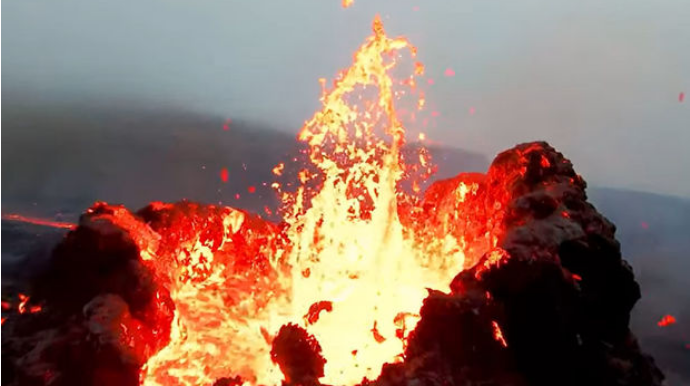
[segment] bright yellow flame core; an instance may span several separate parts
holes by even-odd
[[[301,185],[295,192],[283,193],[288,248],[276,247],[275,240],[265,240],[260,253],[269,255],[272,264],[271,273],[258,280],[230,274],[227,265],[215,263],[226,250],[231,254],[233,237],[247,220],[242,212],[226,209],[224,242],[216,253],[197,240],[166,256],[154,251],[145,250],[145,258],[173,262],[173,268],[161,274],[169,279],[171,295],[177,308],[171,343],[150,359],[142,373],[143,385],[208,384],[223,376],[241,375],[249,384],[279,384],[282,376],[270,358],[270,339],[284,323],[299,323],[318,339],[327,362],[323,384],[350,385],[378,377],[383,363],[401,360],[406,336],[418,320],[417,314],[429,288],[445,288],[463,266],[464,255],[455,238],[433,242],[441,245],[423,245],[402,225],[398,215],[398,199],[404,195],[398,185],[406,168],[400,154],[405,132],[396,115],[394,81],[389,73],[405,49],[414,57],[416,49],[404,38],[388,39],[378,16],[373,23],[374,34],[355,53],[353,65],[339,76],[331,90],[324,89],[321,100],[324,107],[305,123],[298,139],[308,143],[312,171],[305,169],[300,174]],[[311,305],[320,301],[332,301],[332,312],[321,311],[318,321],[309,325],[304,317]],[[408,84],[413,90],[415,82],[409,80]]]
[[[400,52],[407,49],[414,55],[416,50],[403,38],[389,39],[385,34],[379,18],[374,21],[374,35],[356,52],[354,64],[335,81],[334,88],[322,96],[323,108],[306,123],[300,134],[300,139],[309,142],[311,162],[320,169],[323,181],[318,190],[309,200],[310,206],[305,210],[299,205],[305,192],[302,187],[298,192],[296,211],[291,212],[288,235],[294,247],[289,256],[290,265],[301,269],[293,269],[292,304],[295,315],[303,314],[315,301],[328,300],[333,302],[333,312],[323,314],[318,322],[307,328],[321,344],[326,362],[324,384],[356,384],[366,377],[370,379],[377,377],[384,363],[396,361],[403,350],[403,340],[396,338],[396,330],[404,319],[406,333],[414,327],[420,306],[430,287],[443,288],[462,267],[462,256],[456,256],[455,269],[440,270],[405,231],[398,217],[398,184],[404,167],[399,152],[404,139],[404,128],[396,117],[394,83],[390,73]],[[374,99],[367,99],[363,105],[350,103],[352,95],[374,87],[378,92]],[[305,279],[300,272],[309,268],[310,276]],[[382,131],[390,138],[386,140],[377,135]],[[374,325],[378,334],[375,340]]]

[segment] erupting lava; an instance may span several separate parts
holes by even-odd
[[[11,385],[198,386],[278,385],[295,386],[344,385],[397,386],[422,385],[583,385],[660,386],[664,376],[649,357],[641,352],[629,327],[630,311],[641,294],[630,267],[622,258],[614,226],[586,200],[585,181],[575,172],[571,162],[545,142],[524,143],[498,154],[485,174],[467,173],[432,183],[420,197],[420,183],[434,172],[427,151],[420,147],[404,150],[405,130],[400,117],[407,101],[421,114],[426,104],[416,86],[425,66],[414,62],[410,76],[394,79],[399,59],[417,52],[405,38],[387,38],[379,18],[374,19],[372,36],[355,52],[353,66],[340,73],[329,89],[322,78],[322,108],[303,126],[298,139],[306,143],[308,160],[295,183],[273,185],[282,200],[282,223],[275,224],[238,209],[186,202],[171,204],[155,202],[134,213],[122,206],[95,203],[75,225],[15,216],[10,219],[72,229],[54,250],[44,272],[32,281],[30,295],[20,295],[17,313],[9,302],[2,307],[12,317],[3,320],[3,369],[11,369]],[[272,172],[287,179],[291,174],[282,162]],[[659,322],[660,327],[676,322],[669,315]]]
[[[306,122],[298,137],[307,143],[310,166],[299,172],[300,184],[296,191],[284,192],[279,184],[273,184],[283,198],[285,226],[278,237],[271,232],[246,251],[232,239],[250,218],[241,211],[221,209],[223,229],[212,239],[200,232],[190,235],[162,235],[150,230],[131,232],[142,248],[143,258],[150,263],[169,289],[175,309],[170,343],[150,359],[142,371],[143,385],[209,384],[218,378],[234,374],[253,384],[279,384],[282,375],[269,356],[272,339],[282,325],[296,322],[317,338],[326,360],[324,383],[340,385],[355,384],[365,378],[374,379],[384,363],[400,360],[408,332],[414,327],[427,288],[444,288],[463,266],[464,253],[454,238],[445,239],[443,245],[425,245],[414,237],[414,230],[404,228],[399,215],[415,198],[404,193],[401,184],[403,176],[412,176],[420,165],[407,165],[400,152],[406,133],[396,114],[395,101],[406,95],[415,95],[415,77],[424,73],[422,64],[416,62],[414,74],[399,83],[390,74],[404,51],[414,57],[417,51],[405,38],[388,38],[378,17],[373,22],[373,34],[354,55],[354,64],[338,76],[332,89],[326,89],[323,79],[322,109]],[[237,252],[252,260],[261,255],[262,268],[245,270],[236,267]],[[419,154],[421,165],[428,166],[428,157],[422,149]],[[415,102],[421,110],[424,104],[422,96]]]
[[[317,322],[307,328],[321,344],[327,362],[324,382],[332,384],[353,384],[365,377],[373,380],[384,363],[393,361],[402,353],[405,333],[410,331],[428,288],[442,288],[462,267],[462,255],[456,256],[449,270],[444,261],[448,256],[430,256],[416,243],[410,232],[406,233],[398,215],[398,198],[405,195],[398,185],[406,167],[400,153],[406,131],[396,116],[394,81],[389,74],[401,50],[409,49],[414,57],[415,49],[403,38],[386,38],[379,18],[374,21],[374,35],[356,54],[353,66],[341,74],[334,87],[322,96],[323,109],[304,125],[299,138],[308,143],[310,160],[319,170],[311,175],[307,169],[301,172],[307,185],[310,179],[320,179],[314,192],[302,185],[294,195],[286,194],[283,200],[291,204],[286,220],[289,225],[286,233],[292,247],[286,258],[291,270],[290,297],[293,316],[303,315],[317,301],[333,302],[333,311],[322,314]],[[372,92],[371,87],[379,92],[374,98],[348,103],[348,99]]]

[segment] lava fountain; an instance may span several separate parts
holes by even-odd
[[[406,133],[398,106],[412,106],[416,115],[424,114],[425,100],[417,85],[425,67],[414,60],[416,50],[405,38],[388,38],[378,17],[373,22],[373,33],[355,53],[353,64],[338,75],[330,88],[322,79],[321,109],[300,129],[299,140],[305,142],[307,160],[294,183],[272,184],[282,201],[282,223],[276,224],[239,209],[186,202],[172,204],[155,202],[134,213],[121,206],[96,203],[81,217],[78,225],[31,220],[35,224],[73,228],[53,252],[45,272],[34,280],[30,297],[22,295],[20,307],[2,304],[10,319],[3,314],[3,368],[13,369],[11,385],[197,386],[286,385],[292,386],[345,385],[568,385],[597,384],[634,386],[661,385],[663,374],[639,348],[629,328],[630,311],[641,294],[630,267],[622,258],[614,226],[587,201],[584,180],[575,173],[571,162],[545,142],[523,143],[497,155],[486,174],[464,174],[434,183],[420,196],[420,183],[434,172],[426,149],[402,152]],[[409,58],[409,75],[397,75]],[[278,176],[285,171],[282,163],[272,170]]]
[[[297,323],[317,338],[326,359],[324,383],[341,385],[358,383],[364,378],[375,379],[384,363],[401,360],[407,334],[414,326],[427,288],[444,288],[462,267],[464,256],[455,239],[440,246],[422,245],[411,230],[404,227],[398,213],[401,204],[416,200],[401,189],[402,176],[413,176],[420,165],[407,165],[400,151],[405,141],[405,130],[396,113],[396,100],[415,95],[418,109],[424,109],[423,95],[416,93],[416,77],[423,74],[423,65],[416,63],[412,74],[401,81],[394,80],[392,73],[403,53],[415,58],[416,50],[405,38],[388,38],[378,17],[373,21],[373,34],[354,54],[354,63],[337,77],[329,90],[322,79],[322,108],[302,128],[298,138],[307,143],[310,165],[299,172],[299,187],[293,191],[282,191],[280,184],[273,185],[282,197],[285,225],[280,237],[269,236],[259,250],[269,264],[254,278],[230,269],[231,257],[221,257],[246,218],[242,212],[228,210],[223,215],[222,236],[216,251],[197,234],[176,242],[173,249],[144,248],[144,258],[164,280],[176,307],[170,343],[148,361],[142,372],[143,385],[166,385],[173,381],[193,385],[208,383],[227,374],[236,374],[253,384],[279,384],[282,375],[271,361],[269,353],[273,336],[285,323]],[[148,232],[149,246],[165,235]],[[428,167],[429,157],[421,149],[418,160]],[[142,239],[140,231],[134,238]]]

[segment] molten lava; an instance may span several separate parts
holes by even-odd
[[[67,222],[61,222],[47,219],[32,217],[24,216],[20,214],[6,214],[1,216],[4,220],[20,222],[28,223],[30,224],[55,228],[64,229],[72,229],[76,228],[76,224],[71,223]]]
[[[406,193],[402,185],[406,178],[418,193],[418,180],[432,173],[427,152],[419,150],[419,164],[407,163],[400,151],[405,141],[405,130],[396,110],[396,101],[416,94],[415,105],[424,108],[423,94],[416,93],[415,77],[423,75],[423,65],[415,63],[414,74],[399,82],[391,76],[399,58],[406,53],[414,57],[417,51],[405,38],[388,38],[378,17],[373,22],[373,33],[355,54],[352,66],[338,75],[331,89],[324,88],[321,100],[323,107],[303,127],[298,138],[308,144],[309,165],[299,172],[300,185],[295,191],[283,191],[278,183],[273,185],[282,197],[284,223],[280,228],[262,223],[254,216],[226,207],[192,211],[182,218],[164,204],[154,204],[149,208],[165,218],[165,229],[144,228],[124,214],[107,218],[128,231],[141,250],[142,256],[169,291],[175,309],[169,344],[150,358],[140,374],[143,385],[210,384],[216,379],[236,374],[250,384],[278,384],[283,376],[270,355],[272,341],[281,326],[294,322],[316,338],[326,361],[323,382],[337,385],[356,384],[364,378],[375,379],[384,363],[401,361],[408,333],[413,329],[428,288],[444,288],[463,267],[464,259],[463,240],[450,235],[437,240],[423,236],[410,220],[422,211],[417,206],[418,199]],[[461,186],[460,201],[471,193],[471,187]],[[283,163],[274,168],[275,175],[282,175]]]
[[[302,386],[371,384],[388,385],[660,385],[664,377],[650,358],[642,354],[628,326],[631,310],[641,293],[614,237],[615,227],[586,201],[585,181],[575,173],[571,162],[545,142],[523,143],[496,156],[486,174],[466,173],[433,184],[421,195],[423,183],[436,170],[423,146],[405,148],[404,118],[414,121],[425,113],[425,97],[416,87],[424,73],[424,64],[412,61],[408,76],[400,76],[402,59],[417,52],[405,38],[387,38],[380,19],[374,19],[373,33],[355,53],[353,65],[340,73],[329,89],[322,78],[322,107],[301,129],[298,139],[306,143],[308,160],[297,174],[298,182],[279,183],[293,175],[283,162],[275,166],[273,187],[282,199],[282,223],[275,224],[239,209],[186,202],[171,204],[155,202],[138,211],[96,202],[75,225],[16,216],[9,219],[71,229],[53,252],[44,272],[32,281],[30,296],[20,294],[18,306],[2,302],[11,319],[3,318],[3,367],[17,385],[209,386],[272,385]],[[219,174],[223,182],[233,181],[224,167]],[[658,323],[664,327],[676,322],[668,315]],[[425,133],[418,140],[428,143]]]
[[[674,316],[670,315],[666,315],[661,318],[661,320],[656,324],[660,327],[666,327],[668,326],[676,323],[676,319]]]
[[[396,96],[404,93],[394,89],[395,82],[390,74],[402,50],[409,50],[414,57],[415,49],[403,38],[387,38],[378,17],[373,24],[374,34],[357,52],[352,67],[343,72],[321,99],[323,106],[303,127],[298,139],[308,142],[310,161],[317,171],[302,170],[303,184],[296,192],[283,194],[284,202],[289,204],[285,218],[288,225],[285,233],[291,245],[285,261],[291,268],[289,295],[293,316],[301,315],[318,301],[332,301],[334,310],[322,314],[317,322],[306,329],[317,338],[327,359],[324,382],[332,384],[354,384],[366,377],[373,380],[384,363],[395,361],[403,353],[404,340],[396,337],[396,317],[404,315],[406,326],[411,329],[428,288],[443,288],[463,266],[462,253],[451,257],[455,261],[446,261],[447,255],[429,255],[404,227],[398,215],[400,201],[410,201],[399,185],[407,167],[400,153],[406,134],[395,108]],[[413,94],[415,87],[409,87],[406,92]],[[309,185],[316,180],[315,189]]]

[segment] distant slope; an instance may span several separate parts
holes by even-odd
[[[223,130],[224,119],[174,111],[160,110],[150,111],[131,108],[63,108],[3,109],[2,160],[3,210],[35,210],[45,214],[56,211],[79,212],[97,200],[120,203],[136,208],[154,200],[173,201],[185,198],[207,202],[232,201],[236,193],[245,193],[249,185],[269,181],[271,168],[288,154],[297,151],[293,136],[242,122],[234,122],[228,131]],[[230,179],[227,185],[221,182],[219,174],[222,167],[229,168]],[[267,194],[270,190],[257,187],[257,196]]]
[[[621,243],[624,256],[633,267],[636,277],[642,288],[642,298],[633,311],[632,327],[645,349],[654,356],[669,377],[669,385],[690,385],[690,200],[676,197],[614,189],[593,188],[588,191],[591,202],[617,226],[617,237]],[[657,322],[666,314],[674,315],[678,323],[664,328],[657,326]]]

